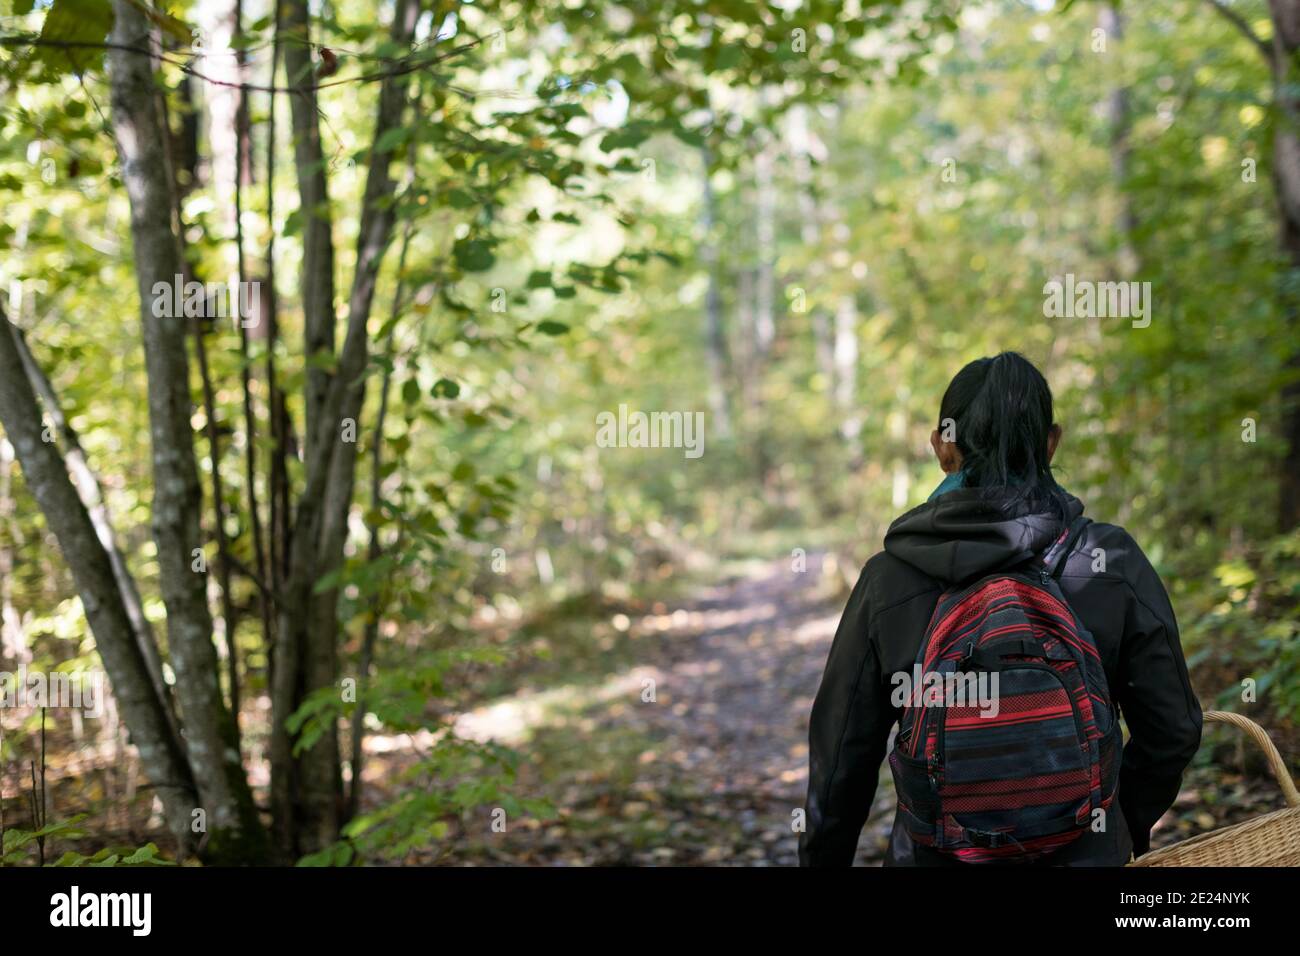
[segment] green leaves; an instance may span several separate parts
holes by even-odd
[[[376,140],[373,147],[373,152],[379,154],[391,153],[410,139],[412,131],[408,126],[399,126],[384,131]]]
[[[463,210],[472,208],[480,204],[480,200],[469,190],[457,187],[449,190],[446,194],[446,202],[452,209]]]
[[[51,823],[32,831],[11,827],[5,828],[3,845],[0,849],[0,863],[7,865],[22,865],[34,862],[37,841],[43,839],[49,842],[56,838],[67,840],[84,840],[87,834],[82,824],[90,818],[87,813],[79,813],[68,818]],[[174,862],[161,857],[157,846],[151,842],[137,848],[117,845],[104,847],[89,855],[72,850],[66,851],[50,865],[57,867],[114,867],[175,866]]]
[[[105,50],[103,46],[115,20],[111,0],[53,0],[45,17],[33,58],[55,72],[70,71],[80,74],[103,66]],[[144,0],[129,0],[147,19],[170,37],[186,46],[191,42],[193,30],[187,23]],[[22,16],[34,8],[33,0],[15,0],[14,13]]]
[[[55,71],[68,70],[78,73],[103,65],[104,50],[95,46],[104,42],[115,21],[110,0],[55,0],[44,20],[40,36],[41,44],[36,49],[35,58]]]
[[[310,693],[296,711],[286,719],[286,729],[294,736],[293,751],[295,757],[311,749],[324,735],[326,730],[346,712],[350,709],[350,705],[344,703],[339,687],[322,687]]]
[[[435,859],[447,851],[439,845],[450,836],[456,822],[476,817],[485,828],[493,822],[491,814],[500,807],[512,821],[529,814],[543,818],[555,815],[555,809],[547,801],[518,797],[512,792],[518,755],[497,745],[462,739],[445,728],[438,728],[434,745],[400,775],[398,795],[377,809],[354,818],[344,829],[342,840],[320,852],[302,858],[297,865],[307,867],[349,866],[366,859],[375,862],[415,862],[410,855],[419,854],[418,860]]]
[[[130,2],[163,31],[187,47],[193,40],[194,31],[192,27],[182,20],[151,4],[146,0],[130,0]]]
[[[53,865],[57,867],[133,867],[176,866],[176,862],[160,857],[157,845],[148,843],[134,850],[129,847],[106,847],[89,856],[73,851],[67,851]]]
[[[297,861],[296,866],[307,868],[334,867],[345,867],[352,863],[356,855],[353,845],[346,841],[340,841],[316,853],[307,855]]]
[[[418,401],[421,395],[421,390],[418,381],[413,377],[403,381],[401,393],[403,402],[409,405],[414,404]]]
[[[482,238],[464,238],[456,241],[453,246],[453,257],[460,268],[467,272],[479,272],[488,270],[495,264],[496,258],[493,248],[493,240]]]
[[[634,148],[650,137],[654,130],[650,123],[634,121],[623,128],[610,133],[603,137],[599,144],[601,151],[610,152],[620,149]]]

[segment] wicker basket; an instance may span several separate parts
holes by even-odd
[[[1195,867],[1300,866],[1300,795],[1278,750],[1262,727],[1245,717],[1231,712],[1208,711],[1204,713],[1204,720],[1231,724],[1244,730],[1264,752],[1285,797],[1287,808],[1262,815],[1253,819],[1215,830],[1145,854],[1129,866]]]

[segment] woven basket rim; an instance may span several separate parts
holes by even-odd
[[[1204,851],[1206,847],[1229,842],[1258,830],[1282,827],[1300,829],[1300,794],[1279,751],[1264,728],[1249,718],[1233,712],[1207,711],[1202,715],[1205,722],[1217,722],[1232,725],[1243,731],[1263,751],[1288,805],[1284,808],[1256,816],[1246,820],[1197,835],[1148,853],[1127,866],[1163,866],[1168,861],[1177,861],[1185,855]]]
[[[1128,865],[1133,866],[1151,866],[1172,858],[1176,858],[1186,852],[1202,849],[1207,846],[1231,840],[1246,833],[1270,827],[1276,823],[1300,825],[1300,808],[1285,807],[1205,833],[1200,834],[1150,852]]]

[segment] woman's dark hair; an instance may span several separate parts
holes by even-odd
[[[1019,353],[1007,351],[993,357],[977,359],[960,370],[949,385],[941,401],[939,432],[946,439],[953,438],[962,456],[967,485],[987,488],[1014,501],[1031,500],[1036,504],[1044,504],[1065,518],[1067,499],[1051,472],[1048,453],[1048,436],[1054,422],[1052,397],[1049,385],[1039,370]]]

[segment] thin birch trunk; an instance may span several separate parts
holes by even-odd
[[[221,697],[201,553],[200,515],[202,503],[190,422],[190,379],[184,320],[155,315],[154,298],[158,289],[168,289],[184,270],[174,216],[173,178],[166,154],[166,135],[152,61],[129,48],[156,43],[144,13],[129,0],[114,0],[115,23],[111,41],[121,46],[108,52],[113,129],[131,210],[131,230],[144,339],[154,482],[153,523],[162,595],[168,614],[168,641],[192,769],[206,816],[208,851],[216,859],[259,859],[263,856],[262,831],[240,761],[235,724]]]

